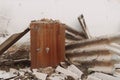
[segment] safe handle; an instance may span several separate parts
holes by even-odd
[[[46,53],[49,53],[50,48],[48,46],[46,49]]]

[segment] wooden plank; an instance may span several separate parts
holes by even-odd
[[[83,38],[79,36],[74,34],[67,31],[65,31],[65,33],[66,37],[65,35],[66,39],[71,40],[78,41],[83,40]]]
[[[91,38],[91,36],[85,22],[84,16],[82,15],[81,14],[78,18],[80,24],[86,37],[87,39]]]
[[[67,31],[79,36],[80,37],[84,39],[86,39],[85,34],[83,32],[79,32],[72,28],[67,25],[64,25],[66,30]]]
[[[98,38],[86,39],[85,40],[72,42],[71,44],[66,45],[66,50],[68,50],[78,48],[82,48],[87,46],[91,47],[90,46],[104,44],[108,44],[112,42],[118,42],[119,44],[120,38],[120,33],[119,33],[115,35],[111,35],[107,36],[109,35],[106,36],[102,36]]]
[[[2,54],[10,47],[15,43],[28,32],[31,30],[28,28],[23,31],[24,32],[14,34],[11,36],[5,41],[0,45],[0,56]]]

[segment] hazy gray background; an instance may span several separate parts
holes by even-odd
[[[84,14],[86,22],[92,36],[98,36],[108,34],[115,33],[120,31],[120,0],[0,0],[0,32],[4,32],[6,30],[8,31],[10,35],[14,33],[23,31],[26,27],[28,27],[31,20],[37,20],[43,18],[48,18],[57,19],[64,23],[65,23],[74,28],[80,31],[80,26],[78,21],[77,18],[80,14]],[[24,38],[26,39],[29,38],[28,35]]]

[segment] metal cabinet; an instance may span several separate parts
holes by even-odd
[[[65,49],[65,28],[63,24],[57,23],[50,23],[43,21],[37,21],[35,22],[31,22],[30,26],[31,32],[30,30],[31,40],[31,67],[34,68],[45,67],[49,66],[53,66],[53,67],[57,65],[58,64],[60,63],[58,62],[64,61]]]

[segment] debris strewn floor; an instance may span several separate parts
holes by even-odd
[[[85,76],[85,72],[84,74],[79,68],[74,65],[71,65],[66,68],[59,66],[58,66],[55,68],[49,67],[37,69],[30,69],[30,67],[28,67],[21,69],[10,68],[9,71],[4,70],[0,70],[0,79],[3,80],[119,80],[119,78],[118,73],[119,75],[118,71],[116,71],[115,75],[106,74],[101,72],[94,72],[89,74]]]
[[[95,36],[93,39],[90,35],[88,30],[86,31],[85,31],[87,28],[85,23],[83,19],[83,22],[80,22],[81,25],[84,30],[83,32],[79,32],[71,28],[66,25],[66,29],[65,34],[66,32],[65,41],[65,49],[66,47],[65,60],[67,61],[61,63],[55,67],[50,67],[35,69],[30,69],[30,60],[29,56],[30,50],[29,48],[30,46],[29,42],[18,45],[14,45],[7,50],[4,54],[0,56],[0,79],[3,80],[119,80],[120,76],[120,43],[119,45],[120,39],[120,33],[117,33],[117,35],[109,36],[103,36],[95,38]],[[47,22],[55,22],[52,20],[47,20]],[[47,19],[43,19],[41,20],[45,20]],[[54,21],[57,22],[59,21]]]

